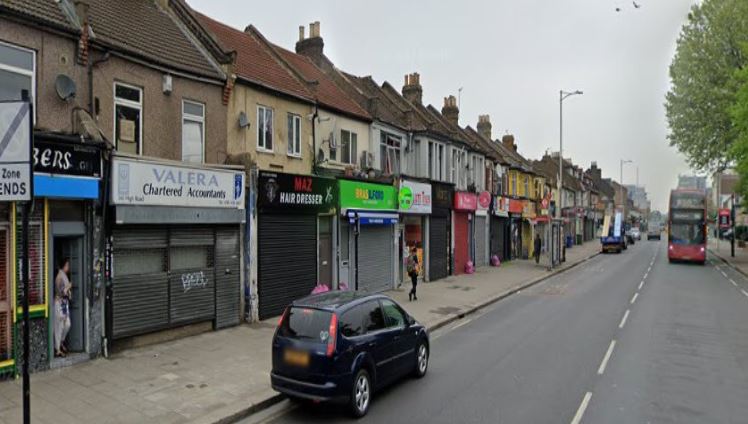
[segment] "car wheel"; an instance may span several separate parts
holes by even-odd
[[[370,403],[372,391],[371,382],[369,374],[367,371],[362,369],[355,375],[350,401],[350,407],[353,416],[357,418],[363,417],[368,411]]]
[[[428,346],[423,342],[418,345],[418,347],[416,350],[416,364],[415,375],[417,378],[421,378],[425,376],[428,370],[429,352]]]

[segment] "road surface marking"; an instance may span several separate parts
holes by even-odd
[[[652,266],[650,265],[648,268],[647,272],[648,274],[651,270]]]
[[[592,394],[591,392],[587,392],[584,397],[576,413],[571,422],[571,424],[579,424],[581,421],[585,411],[590,401]]]
[[[748,297],[748,292],[745,290],[741,290],[741,291],[744,295]]]
[[[642,280],[639,285],[638,288],[638,290],[641,290],[644,284],[644,280]]]
[[[636,303],[635,302],[638,297],[638,293],[635,293],[632,298],[630,302],[632,304]]]
[[[730,281],[735,287],[738,287],[737,283],[733,280],[731,278]]]
[[[648,272],[646,273],[645,274],[643,278],[644,279],[646,279],[647,278],[649,273]]]
[[[462,322],[458,324],[453,327],[452,326],[452,330],[456,330],[456,329],[461,327],[471,322],[473,320],[471,319],[467,319]]]
[[[720,270],[720,273],[726,278],[728,278],[727,274],[723,271]]]
[[[608,362],[613,352],[613,350],[616,344],[616,340],[612,340],[606,353],[598,369],[598,375],[602,375],[604,372]]]
[[[624,327],[630,312],[628,309],[627,309],[619,325],[619,329],[621,329]]]

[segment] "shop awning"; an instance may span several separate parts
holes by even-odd
[[[349,210],[347,213],[350,223],[355,223],[357,217],[358,218],[360,225],[390,225],[398,223],[398,213],[369,212],[361,211],[353,211]]]

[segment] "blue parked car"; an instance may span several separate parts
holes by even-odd
[[[294,398],[348,403],[354,416],[361,417],[367,413],[373,392],[407,375],[422,377],[427,373],[429,354],[429,337],[425,328],[405,312],[402,307],[387,296],[340,291],[333,291],[304,298],[293,302],[285,311],[280,320],[272,342],[272,361],[271,382],[273,389]]]

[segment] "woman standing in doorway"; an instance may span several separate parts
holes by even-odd
[[[412,288],[409,294],[409,301],[418,300],[416,293],[417,281],[419,273],[419,264],[417,252],[417,248],[413,247],[407,261],[407,272],[411,279],[412,284]]]
[[[55,356],[65,356],[66,350],[64,343],[71,326],[70,315],[70,297],[72,286],[68,276],[70,269],[70,262],[68,258],[64,258],[60,264],[59,270],[55,280],[55,293],[54,298],[55,310],[54,333],[54,338]]]

